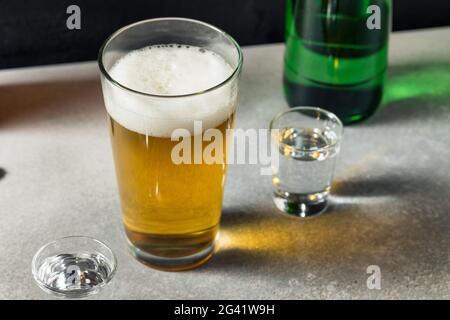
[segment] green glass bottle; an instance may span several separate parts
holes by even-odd
[[[388,40],[391,27],[392,0],[287,0],[286,21],[286,46],[284,68],[284,88],[286,99],[291,107],[301,105],[322,107],[334,113],[346,124],[360,121],[373,114],[381,101],[388,60]]]

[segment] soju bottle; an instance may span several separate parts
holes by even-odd
[[[324,108],[333,112],[346,124],[363,120],[375,112],[382,98],[384,81],[387,68],[388,46],[388,39],[391,27],[392,0],[287,0],[286,21],[286,44],[284,72],[284,89],[286,98],[290,106],[315,106]]]

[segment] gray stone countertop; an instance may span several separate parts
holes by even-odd
[[[0,298],[25,299],[51,298],[34,284],[30,269],[31,259],[40,246],[59,237],[77,234],[89,235],[107,242],[118,256],[118,271],[110,286],[93,298],[146,299],[174,298],[193,299],[277,299],[450,298],[450,27],[428,30],[394,33],[391,38],[388,101],[369,121],[346,128],[333,187],[333,207],[327,214],[305,221],[296,221],[279,215],[272,201],[270,177],[260,175],[258,165],[233,165],[229,167],[222,218],[222,246],[214,258],[202,267],[187,272],[169,273],[151,269],[134,260],[127,251],[122,227],[117,189],[97,67],[95,62],[0,71],[0,251]],[[245,63],[242,76],[236,128],[266,128],[272,116],[287,107],[283,97],[281,80],[283,44],[244,47]],[[369,265],[379,265],[382,278],[380,290],[369,290],[366,285]]]

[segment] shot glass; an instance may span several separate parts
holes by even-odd
[[[46,292],[62,298],[81,298],[97,293],[107,285],[111,280],[115,273],[117,265],[117,260],[111,249],[104,243],[96,239],[85,236],[70,236],[61,238],[46,244],[40,248],[33,258],[32,263],[32,274],[38,286]]]
[[[278,209],[291,216],[304,218],[318,215],[327,209],[331,183],[333,178],[336,160],[340,147],[343,131],[343,125],[337,116],[332,113],[317,107],[295,107],[279,114],[273,118],[270,124],[272,143],[279,152],[279,160],[276,165],[272,165],[272,181],[274,196],[274,201]]]

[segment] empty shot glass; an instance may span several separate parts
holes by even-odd
[[[328,197],[335,166],[336,158],[339,152],[340,144],[343,132],[343,125],[337,116],[332,113],[317,107],[295,107],[281,113],[274,117],[270,124],[272,143],[275,149],[279,151],[279,159],[276,165],[272,165],[272,182],[274,194],[274,201],[278,209],[291,216],[304,218],[316,215],[325,211],[328,205]]]

